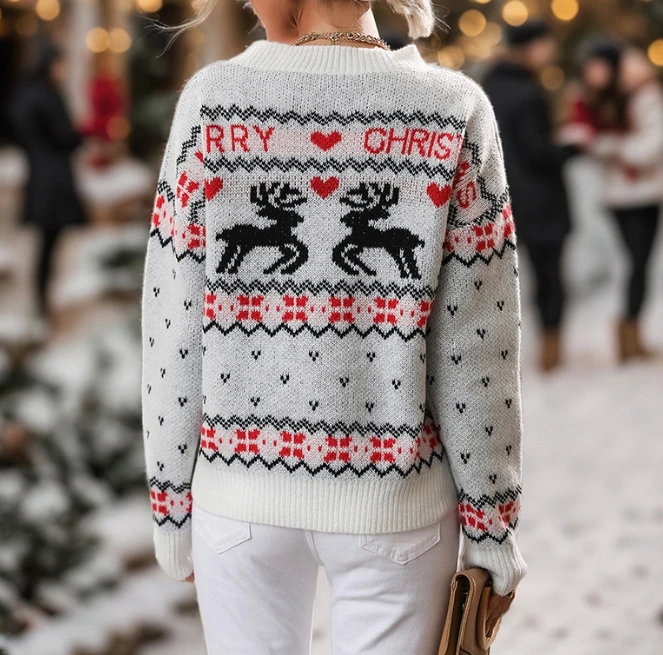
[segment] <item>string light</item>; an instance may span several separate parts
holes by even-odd
[[[475,3],[480,4],[487,4],[491,2],[491,0],[473,0]]]
[[[438,51],[438,60],[441,65],[448,68],[457,69],[461,68],[465,62],[465,55],[462,49],[457,46],[448,46]]]
[[[657,66],[663,67],[663,37],[662,39],[658,39],[651,43],[648,49],[648,56],[651,62]]]
[[[107,30],[100,27],[90,28],[85,38],[86,45],[90,51],[97,54],[106,51],[110,45],[110,36]]]
[[[470,37],[475,37],[481,34],[486,27],[487,21],[483,13],[475,9],[471,9],[462,14],[459,19],[459,28],[462,33]]]
[[[578,0],[552,0],[551,5],[551,11],[556,18],[563,21],[571,21],[576,17],[580,9]]]
[[[483,33],[483,37],[489,45],[494,47],[500,43],[503,37],[503,31],[500,25],[496,23],[489,22],[486,27]]]
[[[38,0],[35,7],[35,10],[39,18],[45,21],[53,21],[60,13],[60,5],[58,0]]]
[[[117,53],[123,53],[129,50],[132,44],[132,39],[128,32],[122,28],[114,28],[110,30],[109,37],[109,47],[112,52]]]
[[[163,4],[163,0],[137,0],[137,5],[140,10],[145,13],[153,13],[158,11],[162,8]]]
[[[513,26],[518,26],[524,24],[527,20],[529,16],[529,12],[526,5],[520,0],[509,0],[504,6],[502,12],[502,16],[505,22]]]

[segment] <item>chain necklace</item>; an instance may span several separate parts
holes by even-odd
[[[360,42],[376,46],[385,50],[391,50],[390,46],[382,39],[380,38],[355,32],[342,32],[324,33],[310,32],[300,37],[294,44],[296,46],[320,39],[326,39],[331,41],[332,45],[337,45],[338,41]]]

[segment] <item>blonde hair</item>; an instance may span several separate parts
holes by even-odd
[[[436,22],[432,0],[386,0],[389,5],[394,12],[404,17],[407,22],[409,36],[416,39],[430,36],[435,28]],[[177,29],[176,37],[183,31],[199,26],[210,16],[218,0],[193,0],[193,7],[196,15]]]

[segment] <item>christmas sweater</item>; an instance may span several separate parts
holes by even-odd
[[[191,502],[213,513],[237,520],[319,531],[365,534],[404,531],[433,524],[458,507],[464,535],[461,562],[490,570],[498,593],[512,591],[527,569],[515,541],[521,494],[520,296],[516,240],[500,141],[492,108],[482,90],[466,76],[425,63],[414,44],[394,52],[341,46],[293,46],[259,40],[234,59],[205,67],[187,83],[179,100],[161,168],[144,272],[142,327],[144,439],[157,560],[170,576],[179,580],[191,574]]]

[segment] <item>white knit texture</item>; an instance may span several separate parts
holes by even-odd
[[[161,170],[148,247],[143,292],[143,400],[146,459],[159,564],[173,577],[186,578],[192,497],[205,511],[245,521],[331,532],[382,533],[413,529],[438,521],[458,502],[463,522],[466,560],[487,567],[501,592],[512,589],[526,570],[515,541],[521,489],[520,303],[516,241],[500,142],[492,109],[482,90],[465,76],[424,63],[413,44],[396,52],[338,46],[292,46],[258,41],[238,57],[203,68],[186,86],[179,101]]]

